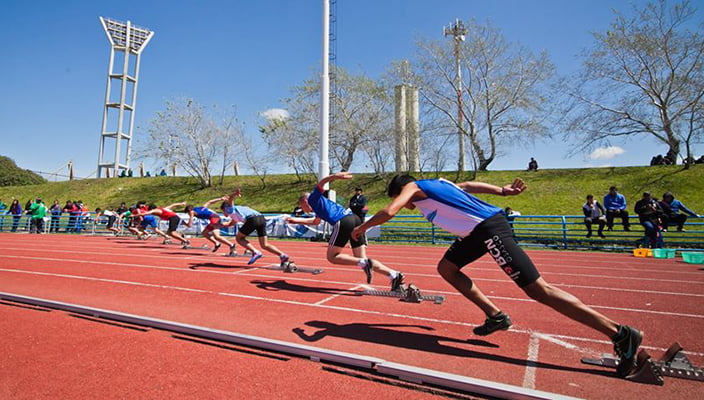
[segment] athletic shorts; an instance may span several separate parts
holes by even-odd
[[[203,229],[203,233],[215,230],[216,229],[222,228],[221,219],[219,215],[217,214],[212,214],[209,218],[209,224],[204,228]]]
[[[152,216],[144,216],[141,222],[140,221],[140,226],[144,227],[145,228],[151,227],[156,228],[157,226],[157,222],[156,217]]]
[[[113,227],[114,224],[117,218],[116,216],[112,215],[108,216],[107,217],[107,226],[106,226],[108,229]]]
[[[250,235],[253,231],[257,231],[257,236],[262,237],[267,237],[266,228],[266,218],[262,215],[255,215],[247,218],[242,226],[239,230],[239,232],[246,236]]]
[[[168,228],[167,233],[170,233],[177,230],[181,220],[179,216],[178,215],[174,215],[168,219]]]
[[[444,258],[461,268],[488,253],[511,279],[520,287],[524,287],[536,281],[541,276],[532,261],[514,239],[512,230],[503,214],[497,214],[480,223],[467,237],[457,239],[445,253]]]
[[[351,234],[354,228],[362,224],[361,218],[354,214],[349,214],[344,217],[333,226],[333,230],[329,242],[329,246],[340,247],[344,247],[349,240],[352,248],[356,248],[367,244],[366,235],[363,235],[357,240],[352,239]]]

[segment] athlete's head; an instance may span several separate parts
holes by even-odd
[[[312,212],[312,208],[309,203],[308,200],[310,193],[303,193],[298,199],[298,203],[305,213],[309,213]]]
[[[148,210],[153,210],[157,208],[157,205],[153,203],[148,206]]]
[[[233,212],[233,208],[231,203],[227,201],[226,201],[222,203],[220,207],[222,211],[226,214],[230,214]]]
[[[403,175],[398,175],[394,176],[388,185],[387,190],[387,195],[392,198],[397,197],[401,192],[403,188],[409,183],[416,181],[415,177],[405,174]]]
[[[184,210],[185,213],[189,213],[193,210],[193,206],[191,205],[186,205],[185,209]]]

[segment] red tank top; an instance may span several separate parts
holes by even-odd
[[[172,217],[177,215],[176,213],[168,209],[164,208],[159,208],[157,209],[161,210],[161,214],[158,216],[163,220],[168,220]]]

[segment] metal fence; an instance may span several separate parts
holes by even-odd
[[[645,237],[644,230],[637,217],[630,217],[631,231],[623,231],[620,219],[614,220],[614,231],[604,231],[606,238],[586,237],[586,229],[583,216],[573,215],[520,215],[510,221],[516,240],[523,246],[530,246],[565,249],[588,249],[597,250],[628,251],[642,244]],[[454,242],[456,236],[433,225],[421,216],[411,215],[398,215],[385,224],[373,235],[369,235],[369,241],[396,243],[441,244]],[[107,217],[96,219],[94,214],[77,216],[47,216],[44,220],[44,233],[95,234],[112,234],[106,228]],[[665,247],[679,249],[704,249],[704,223],[699,219],[689,219],[685,225],[685,231],[679,232],[673,227],[663,234]],[[314,228],[304,236],[298,228],[282,229],[281,214],[266,214],[269,235],[273,237],[302,237],[323,239],[332,231],[324,224]],[[31,217],[27,215],[17,216],[6,214],[0,216],[0,232],[29,232],[31,228]],[[207,222],[199,221],[184,233],[197,235]],[[237,232],[237,227],[220,230],[224,236],[234,236]],[[127,221],[122,220],[120,228],[125,228]]]

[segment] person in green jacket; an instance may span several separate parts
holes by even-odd
[[[31,216],[30,233],[44,233],[44,219],[46,215],[47,209],[45,205],[42,202],[41,198],[37,198],[30,206],[28,211]]]

